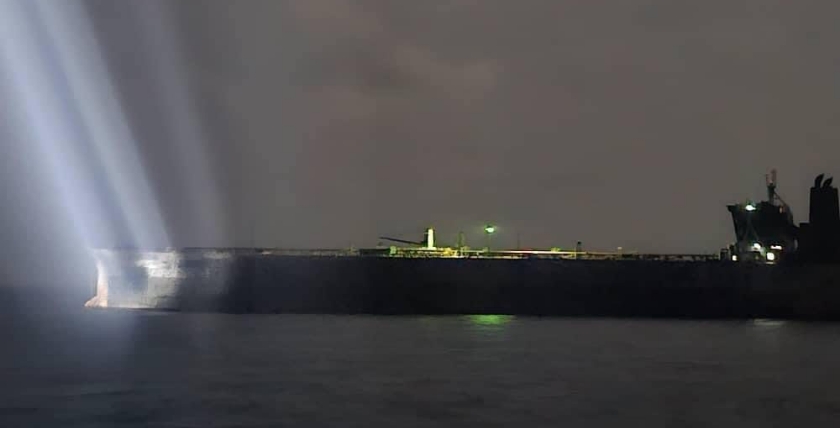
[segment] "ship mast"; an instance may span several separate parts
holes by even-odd
[[[772,205],[777,205],[778,199],[778,195],[776,194],[777,180],[777,171],[773,168],[770,173],[766,175],[766,179],[768,196],[768,202]]]

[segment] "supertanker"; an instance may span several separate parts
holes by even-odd
[[[86,303],[87,307],[246,313],[413,314],[479,314],[710,318],[767,318],[840,320],[840,218],[837,189],[820,175],[811,189],[810,221],[795,226],[790,208],[776,192],[775,171],[767,178],[768,200],[729,205],[735,231],[735,242],[714,255],[667,255],[584,251],[580,244],[572,251],[498,251],[468,248],[461,243],[454,247],[436,247],[431,227],[421,242],[387,238],[408,246],[337,250],[301,250],[222,248],[191,248],[151,251],[120,249],[94,249],[97,274],[94,296]]]

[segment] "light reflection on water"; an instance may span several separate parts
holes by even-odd
[[[482,326],[501,326],[508,323],[514,319],[514,317],[509,315],[468,315],[464,317],[466,317],[472,324]]]
[[[8,346],[0,355],[0,426],[120,426],[125,425],[206,426],[267,426],[281,424],[301,426],[651,426],[834,426],[840,415],[840,370],[835,360],[840,353],[840,331],[834,326],[756,321],[738,322],[547,318],[486,315],[414,317],[331,316],[248,316],[91,311],[71,320],[53,319],[6,322],[0,328]]]
[[[784,326],[787,322],[785,320],[769,319],[758,318],[751,321],[753,326],[758,327],[770,327],[768,328],[776,327],[780,327]]]

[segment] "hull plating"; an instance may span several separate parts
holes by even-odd
[[[583,260],[496,260],[492,259],[357,257],[260,254],[254,251],[204,250],[145,252],[100,250],[96,252],[98,272],[96,294],[86,305],[90,307],[263,313],[470,314],[723,318],[767,318],[840,319],[840,265],[776,266],[715,262]]]

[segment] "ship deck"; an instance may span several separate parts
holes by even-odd
[[[560,251],[546,250],[488,250],[441,248],[420,248],[402,247],[331,249],[294,249],[272,248],[251,248],[233,247],[223,248],[189,247],[187,248],[161,250],[161,252],[176,252],[191,253],[214,252],[243,255],[318,257],[376,257],[399,258],[440,258],[463,259],[534,259],[644,261],[705,262],[720,261],[719,254],[666,254],[627,252]]]

